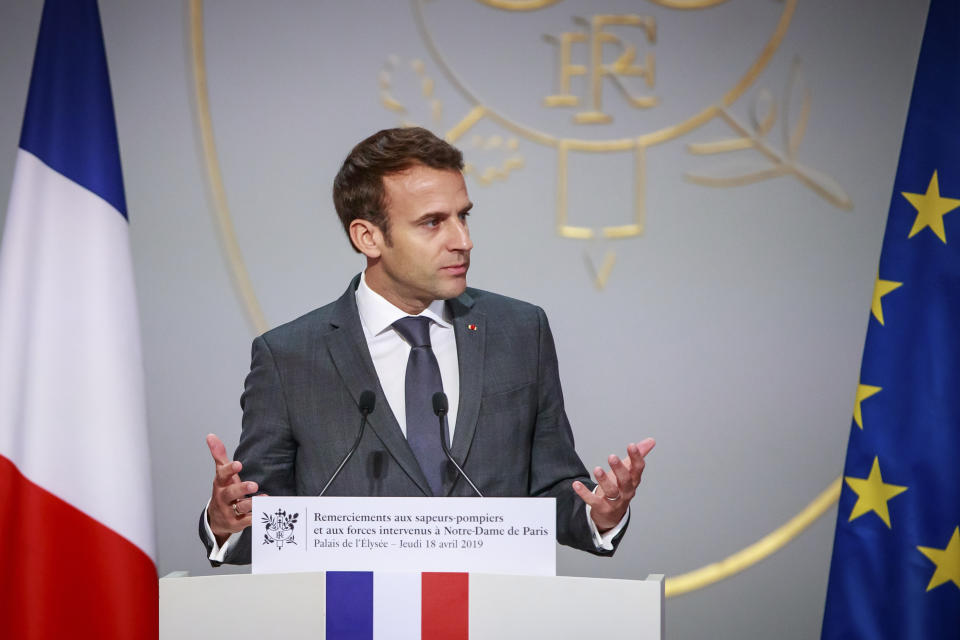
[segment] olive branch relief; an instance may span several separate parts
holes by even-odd
[[[444,131],[444,105],[435,93],[435,81],[427,71],[425,63],[419,59],[404,61],[397,54],[388,57],[378,76],[378,86],[381,105],[396,114],[402,127],[425,126],[450,140],[454,130]],[[495,133],[488,135],[474,133],[463,150],[466,158],[463,174],[474,178],[480,186],[487,187],[498,181],[506,181],[511,173],[524,167],[525,161],[520,152],[520,141],[514,136],[505,137]],[[464,128],[462,120],[455,128],[457,139],[477,125],[478,121],[469,122]]]
[[[749,125],[743,123],[726,107],[718,106],[718,116],[731,127],[738,137],[687,145],[687,150],[694,155],[711,155],[753,149],[763,157],[728,164],[716,165],[699,173],[688,172],[683,175],[690,182],[711,187],[731,187],[747,185],[783,176],[793,176],[836,207],[846,210],[852,209],[852,200],[833,178],[798,162],[797,152],[806,132],[811,108],[811,92],[803,81],[800,61],[796,58],[792,64],[782,102],[780,124],[781,149],[776,148],[769,137],[778,119],[778,106],[769,90],[760,89],[750,106]],[[794,123],[791,118],[790,109],[797,92],[801,93],[799,113]]]

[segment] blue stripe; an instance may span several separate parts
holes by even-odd
[[[101,197],[127,217],[113,107],[99,15],[95,0],[46,0],[43,11],[20,143],[20,147],[36,156],[52,169]]]
[[[373,572],[336,572],[326,572],[326,640],[373,640]]]

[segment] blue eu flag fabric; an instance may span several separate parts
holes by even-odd
[[[932,0],[917,68],[872,303],[846,459],[821,638],[919,639],[960,638],[960,329],[960,1]]]

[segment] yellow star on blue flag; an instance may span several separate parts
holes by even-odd
[[[844,472],[845,482],[840,499],[822,631],[822,640],[856,638],[913,640],[960,639],[960,341],[960,213],[950,213],[960,208],[960,1],[932,0],[916,73],[878,270],[884,279],[877,279],[870,313],[877,321],[868,324],[860,377],[871,385],[858,384]],[[869,422],[864,426],[859,403],[869,398]]]

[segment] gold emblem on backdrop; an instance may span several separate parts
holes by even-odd
[[[800,61],[795,59],[778,100],[770,90],[760,87],[746,106],[747,116],[738,116],[735,103],[747,93],[778,50],[792,18],[797,0],[783,0],[779,18],[757,57],[726,91],[684,120],[648,131],[641,130],[642,115],[664,107],[658,91],[657,51],[681,44],[660,41],[657,18],[651,14],[604,13],[604,2],[566,3],[562,0],[459,0],[501,11],[505,17],[528,15],[547,9],[597,12],[568,17],[570,29],[542,33],[544,76],[553,75],[554,90],[536,98],[547,122],[547,112],[569,112],[569,125],[584,134],[572,136],[548,132],[512,117],[500,106],[483,99],[471,89],[439,46],[427,22],[435,0],[411,0],[415,21],[435,67],[468,105],[463,113],[447,113],[436,93],[436,81],[423,59],[403,60],[396,54],[389,55],[379,75],[380,104],[397,114],[400,124],[428,126],[465,149],[466,171],[483,187],[508,179],[525,165],[521,141],[549,147],[555,152],[555,231],[560,237],[587,242],[583,257],[592,282],[600,291],[607,285],[616,261],[615,243],[643,236],[647,217],[647,166],[654,147],[680,138],[715,120],[724,123],[732,132],[728,138],[688,142],[685,150],[693,156],[750,155],[735,166],[717,163],[683,173],[684,180],[704,187],[731,188],[781,177],[795,178],[836,208],[851,209],[851,200],[834,179],[799,162],[796,155],[807,129],[812,99],[803,82]],[[570,210],[568,195],[572,189],[590,188],[582,174],[571,180],[570,159],[575,154],[622,154],[632,167],[632,206],[620,223],[604,222],[595,214]],[[718,11],[732,0],[647,0],[651,6],[682,12]],[[398,89],[415,86],[420,97],[400,99]],[[480,123],[492,123],[500,133],[479,134]],[[631,131],[627,136],[611,137],[611,129]],[[799,94],[799,113],[791,114],[789,109]],[[411,116],[428,106],[419,123]]]

